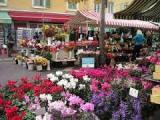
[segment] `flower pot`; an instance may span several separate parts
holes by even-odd
[[[28,64],[28,70],[32,71],[33,69],[34,71],[34,65],[32,64]]]
[[[18,60],[18,65],[22,65],[22,61],[20,60]]]
[[[49,47],[52,43],[52,38],[50,37],[48,37],[48,45]]]
[[[26,63],[24,62],[22,62],[22,65],[25,69],[26,67]]]
[[[36,67],[37,71],[42,71],[42,65],[37,65]]]
[[[15,63],[18,64],[18,60],[15,60]]]
[[[47,71],[50,71],[51,70],[50,65],[50,60],[48,60],[47,69]]]

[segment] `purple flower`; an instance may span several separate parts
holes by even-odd
[[[86,112],[90,112],[94,111],[94,104],[90,103],[87,103],[82,105],[81,106],[80,108],[84,111]]]
[[[121,101],[120,105],[119,110],[121,114],[122,118],[126,118],[127,117],[128,107],[128,106],[125,102]]]
[[[134,120],[142,120],[141,115],[140,116],[139,114],[135,116],[131,119]]]
[[[112,119],[115,120],[119,120],[120,118],[120,112],[118,111],[116,111],[112,113]]]

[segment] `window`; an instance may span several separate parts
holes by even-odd
[[[108,2],[108,13],[113,13],[114,11],[114,3],[112,2]]]
[[[0,0],[0,5],[2,5],[6,6],[7,4],[7,0]]]
[[[78,8],[78,4],[77,3],[69,2],[68,3],[68,9],[71,10],[77,10]]]
[[[95,12],[100,12],[101,4],[95,4]]]
[[[128,7],[128,3],[123,3],[120,5],[120,9],[123,10],[127,8]]]
[[[32,0],[32,6],[35,8],[49,8],[50,6],[50,0]]]

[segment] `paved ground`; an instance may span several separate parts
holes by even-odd
[[[54,72],[57,70],[63,70],[68,71],[72,69],[73,68],[56,68],[50,71],[40,72],[33,71],[29,71],[25,68],[24,68],[21,66],[17,65],[10,60],[12,59],[4,59],[6,60],[2,59],[4,60],[0,60],[0,83],[1,85],[5,85],[5,83],[9,80],[18,80],[23,76],[27,76],[28,78],[32,78],[36,73],[40,73],[43,77],[44,76],[49,73]]]

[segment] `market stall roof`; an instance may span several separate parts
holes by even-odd
[[[141,13],[143,17],[147,17],[152,20],[156,21],[160,19],[160,8],[159,10],[160,6],[160,0],[157,0],[157,1],[153,6],[146,10],[141,12]]]
[[[113,27],[131,27],[140,28],[149,29],[158,30],[159,28],[160,27],[156,25],[149,22],[138,20],[131,20],[115,19],[114,20],[113,15],[109,14],[106,14],[105,18],[106,26]],[[85,24],[92,25],[98,25],[98,24],[100,21],[100,14],[93,11],[81,10],[82,11],[78,11],[76,15],[66,24],[68,24],[72,26],[73,25],[87,25]],[[87,23],[85,22],[86,20],[87,22]]]
[[[151,20],[149,15],[150,14],[150,15],[154,15],[155,17],[156,13],[157,11],[158,13],[159,9],[160,8],[156,7],[158,5],[159,7],[160,1],[160,0],[133,0],[133,1],[126,9],[119,12],[115,13],[115,17],[117,18],[130,19],[140,19],[147,20]],[[150,12],[151,11],[153,12]],[[148,13],[149,11],[149,14]]]
[[[74,15],[68,14],[64,14],[52,13],[48,13],[32,12],[28,12],[24,11],[26,12],[18,11],[10,11],[9,14],[13,20],[18,21],[24,21],[39,22],[47,22],[60,23],[64,23],[71,19],[73,16]]]
[[[9,15],[8,16],[8,12],[4,11],[0,11],[0,24],[11,24],[12,22],[12,21]]]

